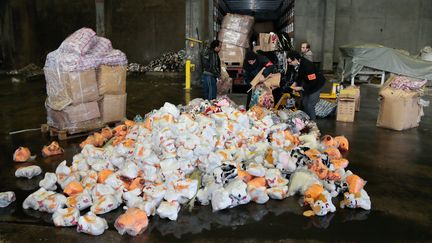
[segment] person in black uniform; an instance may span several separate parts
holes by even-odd
[[[266,57],[262,55],[257,54],[252,51],[248,51],[245,56],[244,65],[243,63],[244,75],[244,81],[248,86],[248,91],[251,87],[250,83],[254,78],[261,70],[261,69],[265,67],[265,69],[262,74],[265,77],[269,76],[270,74],[275,72],[276,68],[270,60]],[[246,109],[249,109],[250,99],[251,101],[252,92],[248,92],[247,100]]]
[[[294,90],[301,91],[302,89],[302,101],[303,111],[309,115],[312,120],[316,120],[315,107],[319,101],[320,93],[322,89],[325,84],[325,77],[315,68],[314,64],[305,58],[301,57],[299,53],[295,51],[292,51],[287,54],[287,58],[288,64],[293,66],[298,74],[297,78],[292,87]]]

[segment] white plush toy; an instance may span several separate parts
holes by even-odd
[[[266,190],[266,187],[263,186],[259,187],[249,186],[248,189],[248,193],[252,201],[256,202],[254,203],[262,204],[266,203],[269,199],[269,197]]]
[[[65,206],[66,202],[66,198],[63,194],[57,193],[55,193],[55,194],[47,196],[48,197],[44,198],[40,204],[39,211],[44,212],[52,213],[56,211],[57,209],[62,208]]]
[[[266,170],[263,165],[255,163],[250,163],[248,166],[246,171],[251,175],[257,177],[261,177],[265,175],[266,171]]]
[[[92,198],[88,190],[86,188],[82,193],[76,194],[71,196],[66,199],[66,206],[69,207],[76,208],[80,211],[85,209],[89,207],[93,204]]]
[[[313,211],[315,215],[322,216],[327,215],[328,212],[335,212],[336,210],[335,206],[334,205],[331,200],[332,197],[331,196],[328,192],[324,190],[323,194],[325,198],[324,200],[319,200],[315,201],[313,205],[311,206]]]
[[[279,153],[276,164],[276,168],[282,172],[286,174],[290,174],[294,172],[295,171],[297,167],[296,162],[297,161],[296,159],[291,157],[289,153],[285,151],[283,151]]]
[[[112,194],[107,194],[109,195],[104,195],[97,198],[94,202],[90,209],[92,213],[99,214],[103,214],[111,211],[116,209],[116,208],[120,206],[121,202],[122,201],[119,201],[117,196]]]
[[[79,217],[78,222],[77,231],[80,232],[86,233],[92,235],[99,235],[103,234],[106,229],[108,229],[108,225],[105,219],[102,218],[97,216],[92,212],[88,212],[86,215],[82,216]]]
[[[226,185],[225,189],[228,193],[231,200],[232,201],[230,207],[234,207],[238,205],[250,203],[251,199],[247,192],[247,184],[242,181],[242,180],[238,178],[238,179],[235,180]]]
[[[174,221],[177,220],[178,214],[178,213],[180,210],[180,204],[176,201],[169,202],[167,201],[163,201],[159,206],[157,209],[157,214],[162,218],[167,218]]]
[[[312,173],[308,170],[304,168],[302,168],[297,170],[290,176],[289,183],[288,188],[289,186],[288,195],[288,196],[292,196],[298,193],[302,196],[306,190],[314,183],[321,184],[318,178]]]
[[[288,184],[289,180],[283,177],[283,176],[279,169],[268,169],[266,172],[265,177],[267,184],[270,187],[286,186]]]
[[[42,171],[40,167],[35,165],[31,165],[33,166],[22,167],[16,170],[15,175],[15,176],[19,178],[19,177],[23,177],[29,179],[42,173]]]
[[[48,191],[43,188],[40,188],[40,189],[36,191],[31,194],[24,200],[23,204],[23,208],[25,209],[29,209],[39,210],[40,206],[45,198],[51,195],[55,194],[56,193],[52,191]]]
[[[60,208],[56,210],[52,216],[52,220],[53,220],[55,226],[60,227],[64,227],[77,225],[80,214],[79,210],[76,208]]]
[[[55,173],[46,172],[45,175],[44,179],[39,182],[39,186],[44,188],[47,190],[55,191],[57,188],[56,184],[57,180],[57,177]]]
[[[231,200],[229,192],[222,188],[223,187],[217,189],[212,192],[211,201],[213,212],[225,209],[231,206],[231,204],[232,200]]]
[[[284,185],[285,186],[278,186],[266,189],[266,192],[271,199],[281,200],[287,197],[288,190],[288,186]]]
[[[370,198],[367,193],[364,189],[361,189],[359,195],[351,194],[349,192],[345,192],[343,201],[340,202],[340,207],[342,208],[346,207],[351,208],[361,208],[366,210],[370,210],[371,208],[371,202]]]
[[[0,195],[0,208],[5,207],[6,207],[14,201],[16,200],[15,193],[11,191],[7,191],[9,192],[1,192]]]

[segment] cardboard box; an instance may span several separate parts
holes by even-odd
[[[243,64],[244,59],[246,50],[245,48],[229,44],[223,43],[222,46],[221,50],[219,53],[219,55],[221,62],[234,63],[238,63],[238,65],[242,66]]]
[[[254,25],[254,17],[246,15],[233,14],[229,13],[228,14],[224,16],[222,23],[221,28],[227,29],[246,34],[248,34],[251,32]]]
[[[127,94],[115,95],[110,95],[106,94],[102,100],[100,102],[100,108],[102,116],[102,121],[106,123],[110,122],[119,121],[125,118],[126,116],[126,108]]]
[[[380,127],[387,128],[399,131],[419,126],[420,119],[423,114],[422,108],[419,104],[420,96],[418,92],[412,91],[406,91],[390,88],[392,87],[386,87],[379,92],[380,98],[380,107],[376,126]]]
[[[352,91],[353,93],[353,95],[355,99],[355,111],[360,111],[360,103],[361,99],[360,92],[360,87],[358,86],[349,86],[344,89],[345,90]]]
[[[277,49],[277,37],[278,36],[267,33],[260,33],[258,39],[258,43],[260,47],[260,50],[265,51],[273,51]]]
[[[242,33],[227,29],[221,29],[219,32],[218,36],[218,40],[222,41],[222,43],[234,45],[245,48],[249,48],[249,35],[247,34]]]
[[[103,127],[104,124],[100,118],[99,109],[97,106],[97,102],[90,102],[92,103],[81,104],[76,107],[70,106],[63,111],[58,111],[54,110],[47,106],[46,105],[47,115],[47,124],[60,130],[64,130],[71,134],[79,132],[88,131],[99,128]],[[81,115],[76,116],[76,112],[78,112],[84,107],[82,106],[87,106],[92,112],[87,111],[87,115],[86,119],[90,118],[90,119],[82,121],[76,122],[83,119]],[[96,117],[92,119],[91,117]],[[93,105],[96,104],[96,107]]]
[[[61,72],[57,70],[48,68],[44,68],[44,72],[46,83],[46,88],[48,97],[46,101],[46,105],[55,110],[61,110],[72,103],[72,100],[68,92],[68,73],[64,72]]]
[[[93,69],[77,72],[68,72],[68,91],[69,95],[72,100],[72,104],[75,105],[92,101],[96,101],[100,98],[99,95],[97,83],[96,78],[96,71]]]
[[[99,93],[100,95],[109,94],[126,94],[126,78],[127,66],[113,66],[101,65],[97,72],[97,80]]]
[[[101,116],[97,102],[91,102],[87,103],[84,103],[76,105],[67,106],[63,111],[67,114],[69,124],[70,123],[76,123],[89,120],[96,118],[98,118]]]
[[[337,112],[336,119],[337,121],[348,122],[354,122],[355,114],[355,96],[351,94],[340,94],[337,104]]]

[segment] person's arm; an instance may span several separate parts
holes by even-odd
[[[252,80],[251,73],[249,71],[245,70],[243,75],[244,83],[248,84],[249,85]]]

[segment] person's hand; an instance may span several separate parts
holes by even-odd
[[[303,87],[299,86],[291,86],[292,89],[296,91],[299,91],[303,90]]]

